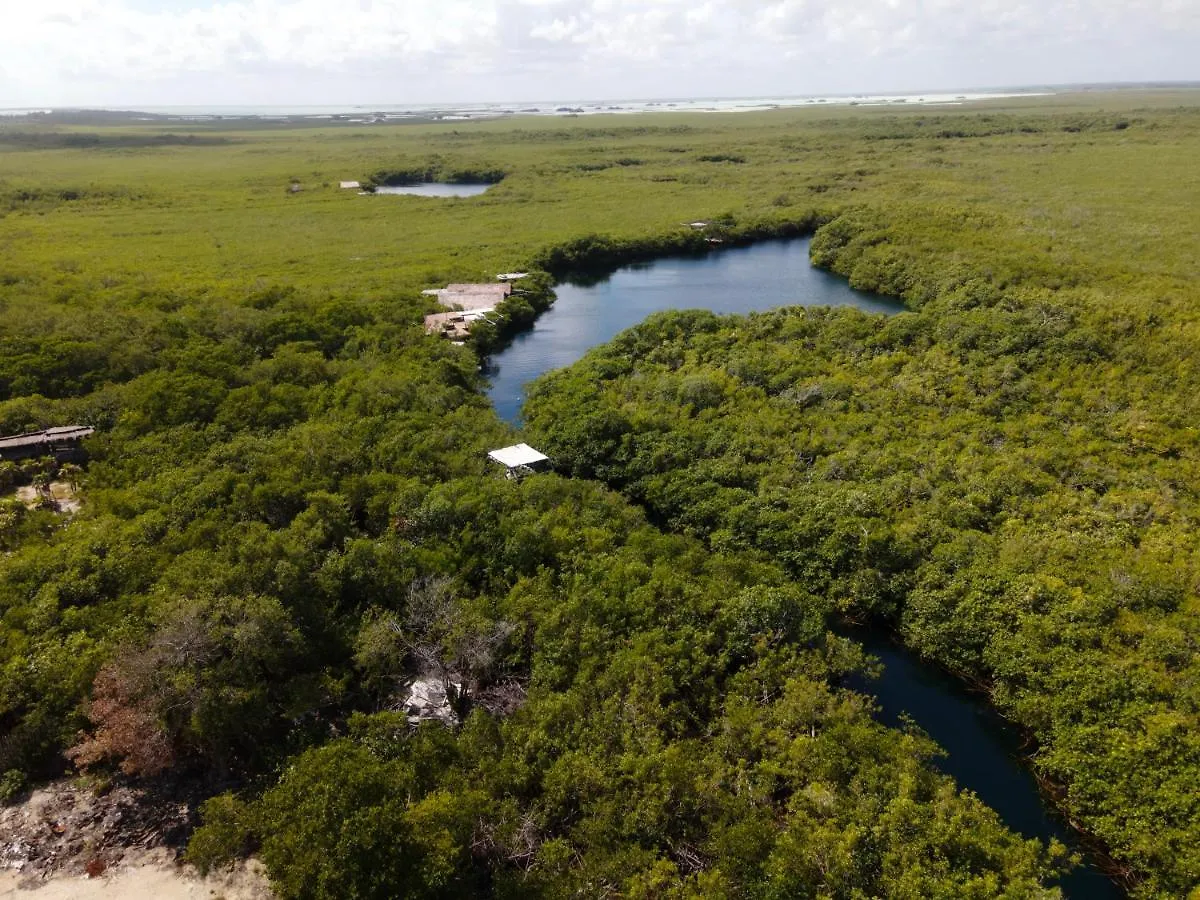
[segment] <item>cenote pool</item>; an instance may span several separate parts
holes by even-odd
[[[429,197],[468,197],[481,195],[494,185],[487,183],[457,183],[426,182],[408,185],[386,186],[377,187],[375,193],[383,195],[411,195]]]
[[[555,306],[489,362],[490,397],[500,417],[517,425],[526,384],[544,373],[574,363],[590,349],[661,310],[701,308],[720,313],[746,313],[793,305],[852,306],[870,313],[893,314],[903,309],[897,302],[853,290],[844,279],[816,269],[809,263],[809,239],[764,242],[693,257],[677,257],[623,268],[597,282],[559,284]],[[1008,826],[1025,835],[1046,840],[1055,837],[1072,847],[1079,846],[1072,832],[1049,810],[1031,773],[1019,761],[1019,735],[988,707],[949,677],[877,635],[854,634],[886,667],[880,680],[852,685],[876,696],[881,706],[880,721],[895,726],[906,716],[928,733],[947,753],[936,764],[999,813]],[[1061,882],[1065,894],[1072,900],[1115,900],[1125,893],[1086,862]]]

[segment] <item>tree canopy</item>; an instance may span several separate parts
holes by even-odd
[[[202,867],[258,852],[283,897],[495,896],[1053,898],[1068,851],[1023,838],[936,768],[937,747],[916,729],[886,729],[856,678],[877,668],[838,621],[882,622],[915,651],[978,685],[1038,742],[1034,764],[1073,821],[1101,842],[1139,896],[1184,896],[1199,884],[1196,469],[1195,109],[1172,96],[1126,98],[1119,118],[1096,103],[945,112],[795,111],[727,118],[692,116],[226,133],[197,125],[198,140],[151,140],[157,126],[113,126],[102,141],[0,139],[0,434],[82,422],[96,427],[85,471],[55,476],[53,462],[0,466],[0,785],[6,797],[69,770],[127,779],[181,778],[212,787],[188,856]],[[697,248],[696,218],[731,242],[814,231],[813,262],[908,304],[899,316],[793,309],[735,319],[698,311],[656,316],[531,391],[525,435],[552,454],[560,472],[506,481],[484,455],[521,437],[488,409],[480,360],[546,307],[553,277]],[[425,289],[519,270],[536,273],[497,323],[462,348],[424,334]],[[413,171],[504,174],[486,195],[448,201],[339,192],[338,178]],[[457,725],[409,722],[408,688],[418,675],[444,682]],[[73,514],[15,500],[17,486],[69,475],[83,505]]]

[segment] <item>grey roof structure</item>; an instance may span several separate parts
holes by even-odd
[[[94,433],[95,429],[89,426],[59,426],[41,431],[0,438],[0,458],[27,457],[42,452],[49,454],[73,445]]]

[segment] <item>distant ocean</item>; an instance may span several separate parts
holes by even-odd
[[[740,112],[822,105],[840,106],[855,105],[863,106],[914,105],[948,106],[977,100],[1049,95],[1050,91],[1029,89],[988,91],[738,98],[688,98],[651,100],[571,101],[531,101],[507,103],[293,106],[134,106],[120,107],[124,111],[174,119],[251,118],[361,118],[365,121],[377,119],[434,118],[453,121],[521,115],[561,116],[566,115],[631,114],[651,112]],[[0,116],[19,116],[71,110],[96,111],[114,110],[119,107],[44,107],[33,109],[0,109]]]

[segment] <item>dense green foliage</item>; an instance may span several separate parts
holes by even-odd
[[[1157,895],[1179,895],[1197,883],[1194,472],[1194,154],[1200,118],[1187,108],[1111,113],[1046,106],[1000,111],[693,116],[224,133],[153,125],[0,139],[0,434],[77,421],[97,427],[75,517],[7,502],[0,509],[0,770],[6,795],[74,763],[149,778],[166,771],[239,788],[210,801],[190,852],[204,866],[256,847],[286,898],[494,895],[1047,897],[1062,851],[1023,841],[931,767],[928,740],[873,723],[870,700],[843,683],[870,663],[828,628],[834,614],[886,619],[918,650],[992,687],[995,702],[1042,740],[1036,764],[1065,788],[1064,805]],[[574,476],[546,475],[510,483],[488,469],[483,452],[515,438],[482,397],[477,358],[543,309],[550,275],[699,247],[694,219],[731,242],[818,228],[813,255],[859,285],[904,296],[915,312],[880,321],[851,312],[787,312],[732,322],[697,313],[658,318],[542,386],[529,408],[532,429]],[[461,348],[422,334],[423,289],[524,268],[539,270],[498,326]],[[372,173],[504,174],[488,194],[464,200],[358,195],[335,184]],[[414,674],[443,680],[462,725],[410,728],[401,709]],[[48,473],[11,466],[0,472],[3,489]]]
[[[537,388],[526,410],[529,431],[574,474],[617,485],[672,528],[700,536],[720,552],[756,550],[784,563],[791,576],[853,618],[872,618],[898,627],[907,645],[990,690],[994,703],[1038,737],[1037,769],[1060,787],[1066,810],[1136,871],[1154,873],[1143,890],[1177,897],[1200,881],[1200,726],[1197,522],[1197,297],[1194,267],[1196,178],[1179,178],[1168,142],[1151,158],[1121,146],[1074,152],[1126,156],[1106,181],[1138,180],[1141,189],[1118,208],[1114,199],[1078,196],[1075,229],[1048,245],[1040,260],[1027,250],[1029,229],[1007,228],[1012,210],[966,213],[918,199],[884,209],[858,204],[822,227],[813,243],[813,261],[848,275],[855,286],[900,295],[914,311],[884,320],[852,312],[792,311],[728,320],[688,313],[659,316]],[[1131,258],[1112,259],[1112,237],[1151,230],[1173,210],[1177,227]]]

